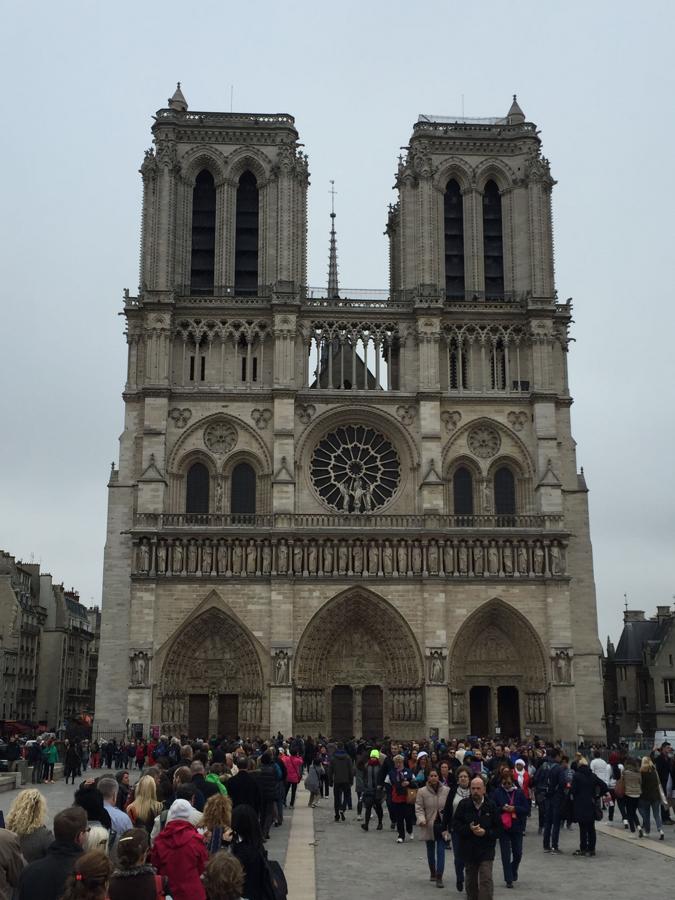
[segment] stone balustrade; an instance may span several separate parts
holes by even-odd
[[[331,578],[352,577],[410,578],[414,577],[455,578],[544,578],[565,576],[566,541],[562,539],[522,538],[433,538],[429,539],[401,538],[354,539],[338,538],[242,538],[180,537],[166,538],[155,535],[140,535],[134,538],[134,575],[148,578],[187,577],[220,577],[251,578],[287,577]]]

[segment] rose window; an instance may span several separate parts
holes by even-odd
[[[236,444],[238,437],[236,429],[231,424],[222,422],[209,424],[204,432],[204,442],[207,448],[216,453],[225,454],[231,451]]]
[[[367,513],[377,510],[389,502],[397,489],[400,481],[400,463],[397,451],[389,440],[373,428],[349,425],[340,427],[323,437],[313,452],[310,467],[310,475],[313,486],[325,503],[337,511]]]

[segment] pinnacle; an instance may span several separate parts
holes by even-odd
[[[525,120],[525,115],[522,110],[517,101],[516,93],[514,94],[512,103],[507,116],[509,124],[522,124]]]
[[[169,108],[179,111],[184,112],[188,111],[188,105],[181,89],[181,83],[177,81],[177,87],[172,97],[168,101]]]

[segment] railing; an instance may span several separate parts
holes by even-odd
[[[409,531],[414,530],[437,531],[485,531],[497,529],[526,529],[534,531],[564,531],[564,519],[563,515],[517,514],[446,515],[433,513],[392,515],[387,514],[337,513],[282,513],[254,515],[219,513],[201,514],[187,513],[137,514],[134,529],[173,529],[177,528],[200,529],[234,529],[245,530],[274,529],[292,530],[305,529],[335,529],[353,532],[361,530]]]
[[[294,117],[289,114],[274,114],[262,113],[256,114],[217,112],[205,112],[197,111],[185,112],[168,108],[163,108],[156,113],[157,119],[175,119],[192,124],[225,124],[230,125],[238,123],[244,124],[281,125],[294,126],[295,122]]]

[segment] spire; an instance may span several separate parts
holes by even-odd
[[[334,180],[331,180],[331,215],[331,225],[329,255],[328,284],[328,299],[339,299],[337,255],[335,224],[334,198],[335,194],[334,185]]]
[[[508,124],[513,125],[525,123],[525,116],[517,101],[516,93],[514,94],[512,104],[507,115]]]
[[[169,108],[177,111],[184,112],[188,111],[188,105],[181,90],[181,83],[177,81],[177,87],[172,97],[168,101]]]

